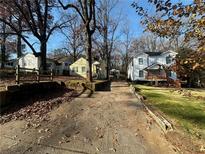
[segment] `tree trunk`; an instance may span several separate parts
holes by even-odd
[[[21,38],[18,34],[17,39],[17,58],[21,57],[22,55],[22,43]]]
[[[46,41],[41,41],[41,47],[40,45],[41,52],[40,56],[41,54],[41,66],[44,72],[45,71],[47,70],[46,61],[47,45]]]
[[[6,44],[5,46],[6,42],[6,33],[5,35],[6,31],[6,25],[4,22],[2,27],[3,31],[3,34],[1,46],[1,68],[4,68],[5,67],[6,55]]]
[[[6,55],[5,57],[6,51],[6,47],[5,46],[6,40],[5,36],[2,41],[1,50],[1,68],[4,68],[5,67]]]
[[[90,34],[89,33],[88,31],[87,33],[87,51],[88,57],[89,69],[89,73],[88,78],[91,83],[93,81],[92,74],[92,38]]]
[[[110,72],[110,52],[108,52],[107,55],[107,71],[106,75],[107,75],[106,79],[109,80],[110,80],[109,76]]]
[[[125,74],[127,78],[128,74],[127,73],[129,72],[127,72],[129,60],[128,59],[128,49],[126,50],[126,54],[125,67]]]
[[[22,43],[20,35],[18,35],[17,38],[17,58],[21,57],[22,55]],[[20,33],[22,33],[22,24],[21,26],[22,22],[21,18],[19,18],[18,23],[18,25]]]
[[[77,52],[75,47],[73,50],[73,61],[74,63],[77,59]]]
[[[104,39],[103,37],[104,45],[104,51],[105,49],[104,53],[106,53],[107,70],[105,71],[107,72],[106,75],[106,79],[109,80],[110,68],[110,53],[108,47],[108,16],[107,9],[108,3],[107,5],[106,3],[104,18]],[[107,1],[105,2],[107,3]]]

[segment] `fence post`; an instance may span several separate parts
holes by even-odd
[[[20,76],[19,77],[20,73],[19,75],[20,70],[20,66],[18,65],[17,64],[16,71],[16,84],[19,84]]]
[[[38,84],[40,80],[40,72],[41,71],[37,70],[37,80]]]
[[[51,71],[50,80],[53,81],[53,69],[51,69]]]

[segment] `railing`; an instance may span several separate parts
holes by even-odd
[[[148,75],[147,74],[146,79],[153,80],[159,79],[158,80],[160,79],[163,80],[167,79],[165,75]]]
[[[42,72],[46,74],[40,74],[43,73],[39,70],[34,68],[35,69],[23,68],[22,68],[18,65],[17,64],[16,71],[16,84],[19,84],[21,80],[22,81],[26,82],[24,81],[35,82],[40,82],[43,76],[45,79],[45,77],[49,79],[46,80],[53,81],[53,71],[52,69],[49,71],[44,72],[46,71]],[[32,74],[30,75],[33,75],[34,72],[34,76],[29,76],[32,77],[34,77],[34,80],[33,78],[27,79],[22,79],[23,75],[20,73],[26,73],[26,76],[28,76],[27,74],[28,72]]]

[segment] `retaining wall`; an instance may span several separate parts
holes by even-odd
[[[38,83],[31,83],[21,84],[17,85],[7,86],[6,91],[0,91],[0,109],[2,109],[2,108],[10,105],[14,103],[18,103],[20,101],[28,99],[33,96],[35,95],[42,94],[40,95],[45,94],[49,92],[65,88],[65,84],[56,82],[42,82]]]

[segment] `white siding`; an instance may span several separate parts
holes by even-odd
[[[144,76],[142,77],[139,76],[139,71],[145,69],[148,65],[148,55],[144,53],[141,54],[135,58],[133,60],[133,74],[132,72],[133,76],[133,80],[144,80],[146,75],[146,73],[147,72],[143,71],[144,72]],[[143,60],[143,64],[139,64],[139,59],[142,58]]]
[[[32,69],[36,68],[34,69],[39,69],[40,64],[39,63],[40,61],[38,57],[36,57],[32,54],[26,54],[26,55],[20,58],[19,57],[18,64],[19,65],[21,66],[19,67],[25,68]]]
[[[149,56],[148,54],[144,53],[139,54],[134,58],[133,59],[131,63],[129,64],[128,69],[128,79],[131,79],[132,81],[141,80],[145,80],[145,78],[147,74],[146,70],[145,72],[144,70],[144,76],[142,77],[139,76],[139,71],[142,70],[143,70],[147,67],[153,64],[157,63],[161,64],[166,65],[166,58],[167,56],[171,56],[173,59],[176,55],[176,53],[171,51],[167,51],[167,52],[160,54],[162,55],[156,56]],[[141,66],[139,63],[139,59],[142,58],[143,58],[143,63]],[[175,76],[176,78],[176,74],[174,71],[173,74],[172,72],[174,78]],[[167,65],[170,65],[172,64],[176,61],[171,61],[173,62]]]

